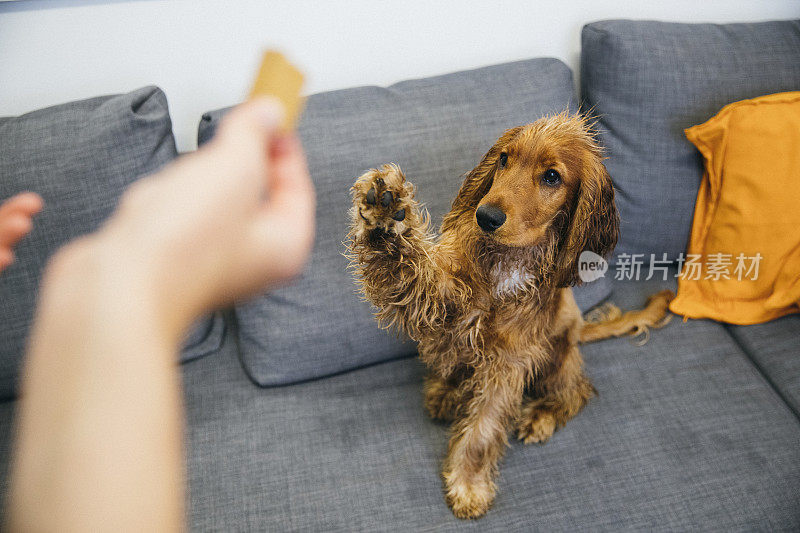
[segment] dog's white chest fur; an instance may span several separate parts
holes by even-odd
[[[494,292],[496,296],[500,296],[509,294],[513,294],[526,287],[530,281],[534,280],[534,275],[529,271],[520,265],[507,265],[499,263],[493,268],[492,273],[494,281]]]

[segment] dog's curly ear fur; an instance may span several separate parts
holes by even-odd
[[[619,216],[615,205],[613,184],[599,154],[593,154],[590,161],[586,163],[585,172],[581,179],[580,186],[566,235],[560,246],[556,276],[558,286],[564,287],[580,284],[578,273],[578,263],[581,252],[589,250],[603,257],[610,255],[617,243],[619,228]]]
[[[500,154],[515,136],[522,130],[524,126],[518,126],[505,131],[498,140],[483,157],[477,166],[468,173],[453,203],[450,212],[444,217],[443,229],[447,229],[451,225],[466,211],[474,209],[480,201],[488,192],[491,187],[497,160]]]

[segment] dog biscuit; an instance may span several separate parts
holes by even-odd
[[[283,106],[285,114],[282,127],[286,132],[295,129],[304,104],[304,98],[299,94],[303,83],[303,76],[280,52],[269,50],[264,53],[259,71],[250,93],[250,98],[258,96],[269,96],[277,98]]]

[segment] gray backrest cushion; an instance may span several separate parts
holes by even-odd
[[[112,211],[124,189],[139,177],[151,173],[177,156],[166,97],[157,87],[146,87],[124,95],[99,97],[56,106],[15,117],[0,117],[0,201],[24,190],[38,192],[45,201],[44,210],[34,219],[34,229],[15,249],[17,261],[0,274],[0,397],[13,397],[17,375],[34,310],[40,275],[48,259],[56,249],[71,239],[95,230]],[[183,359],[195,358],[221,345],[222,318],[200,320],[188,333]]]
[[[262,385],[279,385],[326,375],[393,358],[415,354],[414,345],[376,327],[371,307],[359,299],[342,246],[348,228],[349,189],[355,178],[368,169],[389,161],[398,163],[418,189],[418,197],[428,208],[435,224],[439,225],[462,181],[462,175],[471,169],[505,129],[536,120],[539,116],[572,107],[573,84],[570,69],[556,59],[535,59],[395,84],[389,88],[363,87],[311,95],[299,128],[318,198],[316,242],[309,265],[294,285],[270,293],[235,308],[241,357],[252,379]],[[601,280],[577,291],[584,306],[595,303],[608,294],[608,287]],[[199,143],[208,141],[226,109],[205,114],[200,124]]]
[[[621,235],[615,254],[628,253],[656,254],[659,259],[664,252],[673,261],[686,249],[697,191],[702,173],[702,161],[698,151],[685,138],[683,130],[707,120],[729,103],[766,94],[800,89],[800,21],[783,21],[724,25],[615,20],[592,23],[585,26],[582,33],[581,80],[583,105],[598,116],[609,158],[606,163],[615,184],[621,217]]]

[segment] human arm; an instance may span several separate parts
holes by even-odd
[[[298,139],[276,133],[281,113],[270,100],[246,103],[228,114],[211,144],[136,184],[123,196],[119,208],[103,229],[60,250],[46,269],[23,376],[7,518],[10,530],[172,530],[184,527],[182,413],[177,354],[182,335],[193,319],[210,309],[288,281],[303,267],[313,240],[314,195]]]

